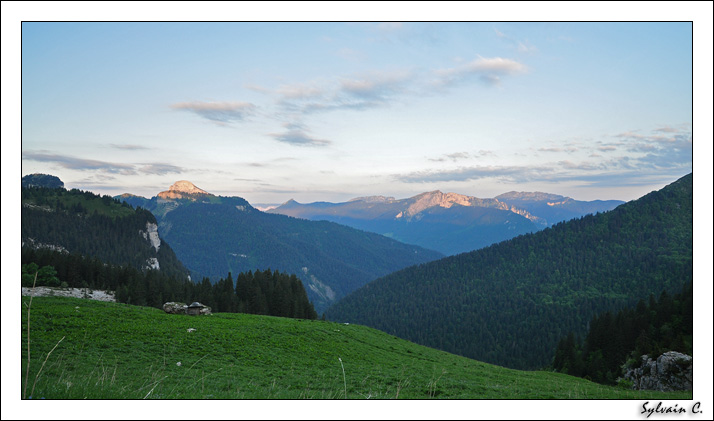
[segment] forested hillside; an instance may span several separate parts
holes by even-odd
[[[620,206],[612,211],[561,223],[537,233],[522,236],[476,251],[408,268],[372,282],[345,298],[327,311],[328,319],[364,324],[415,342],[491,363],[517,368],[540,368],[550,364],[558,341],[569,332],[584,336],[590,319],[601,312],[618,310],[662,291],[676,292],[692,281],[693,195],[691,173],[662,189]]]
[[[188,182],[181,182],[180,187],[161,193],[146,204],[159,221],[159,233],[171,244],[180,260],[196,275],[209,277],[214,282],[229,272],[263,271],[269,269],[295,274],[302,280],[309,297],[319,314],[323,312],[330,304],[372,280],[408,266],[444,257],[440,253],[401,243],[385,237],[329,222],[317,222],[260,212],[240,197],[226,197],[194,192],[202,191]]]
[[[75,253],[62,252],[45,248],[34,249],[24,246],[21,253],[23,287],[42,286],[59,286],[73,288],[85,288],[114,291],[116,300],[122,303],[159,308],[167,301],[182,301],[189,302],[199,292],[196,284],[185,277],[176,279],[156,269],[140,270],[129,265],[108,264],[95,257],[90,257]],[[36,281],[34,279],[35,273],[39,274]]]
[[[74,189],[35,187],[22,187],[21,231],[23,247],[54,249],[96,258],[103,262],[118,265],[128,265],[138,270],[149,268],[157,268],[165,275],[178,278],[186,278],[189,272],[178,259],[169,245],[160,239],[156,230],[156,219],[151,213],[143,209],[135,209],[108,196],[100,196],[93,193]]]
[[[655,358],[665,352],[674,351],[693,356],[693,285],[688,283],[682,291],[673,296],[664,290],[660,295],[658,301],[652,293],[647,300],[640,300],[636,306],[626,308],[616,313],[607,312],[596,316],[590,321],[587,336],[579,342],[572,332],[559,341],[553,360],[553,368],[557,371],[576,376],[588,378],[599,383],[614,384],[618,377],[622,375],[622,366],[640,367],[642,354]]]

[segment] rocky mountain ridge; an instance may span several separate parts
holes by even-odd
[[[292,199],[275,208],[265,211],[314,221],[325,220],[376,233],[407,243],[439,251],[448,255],[471,251],[524,234],[540,230],[560,222],[593,213],[608,211],[623,203],[619,201],[578,201],[562,195],[539,192],[508,192],[494,198],[480,198],[457,193],[434,190],[403,199],[386,196],[374,196],[358,197],[342,203],[318,202],[302,204]]]
[[[164,199],[183,199],[187,198],[192,200],[196,200],[195,195],[211,195],[206,191],[199,188],[189,181],[185,180],[181,180],[174,183],[169,189],[169,190],[158,193],[157,197]]]
[[[396,218],[408,217],[412,217],[432,207],[439,207],[448,209],[456,205],[468,207],[489,207],[502,210],[510,211],[526,218],[536,223],[544,225],[545,223],[542,219],[532,215],[527,211],[507,204],[496,199],[485,199],[454,193],[444,193],[437,190],[435,191],[423,193],[406,200],[409,205],[404,212],[397,215]]]

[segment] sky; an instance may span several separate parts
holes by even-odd
[[[692,172],[693,132],[693,31],[691,22],[623,23],[559,22],[344,22],[308,23],[232,22],[228,23],[144,22],[23,22],[22,29],[21,172],[55,174],[69,187],[111,195],[131,193],[150,198],[179,180],[187,180],[214,194],[245,197],[250,203],[344,201],[357,196],[382,195],[403,198],[427,191],[440,190],[486,198],[510,191],[546,191],[585,200],[604,199],[633,200]]]

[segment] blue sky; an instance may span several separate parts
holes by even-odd
[[[692,23],[467,23],[63,23],[27,22],[22,25],[22,175],[38,172],[58,175],[67,186],[112,195],[128,192],[150,197],[183,178],[214,194],[243,196],[252,203],[280,203],[292,198],[301,201],[341,201],[364,195],[387,195],[401,198],[436,189],[489,198],[508,191],[546,191],[584,199],[635,199],[692,171]]]

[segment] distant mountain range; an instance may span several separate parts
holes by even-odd
[[[303,204],[291,200],[267,212],[312,220],[325,220],[384,235],[409,244],[413,244],[449,255],[475,250],[524,234],[534,232],[559,222],[592,213],[608,211],[625,202],[612,200],[585,202],[558,195],[542,193],[524,193],[510,192],[491,199],[482,199],[470,196],[432,191],[405,199],[381,196],[360,197],[343,203],[318,202]]]
[[[317,222],[258,211],[242,198],[215,196],[186,181],[180,181],[151,199],[127,194],[116,197],[134,206],[140,206],[151,211],[158,220],[158,233],[171,244],[180,260],[197,276],[206,276],[215,279],[225,276],[229,271],[234,273],[270,269],[295,274],[302,280],[309,297],[319,313],[344,296],[372,280],[408,266],[427,262],[443,257],[440,253],[412,245],[407,245],[380,235],[325,221]]]
[[[592,317],[607,311],[615,311],[662,292],[677,293],[693,279],[693,175],[689,174],[664,188],[622,205],[611,211],[559,223],[536,233],[521,236],[475,251],[408,268],[373,281],[344,298],[329,309],[327,315],[330,320],[363,324],[412,341],[490,363],[521,369],[537,369],[549,365],[558,342],[568,331],[583,336]],[[520,200],[538,203],[561,202],[560,198],[517,195]]]
[[[508,204],[511,208],[522,209],[546,221],[549,227],[559,222],[581,217],[588,214],[593,214],[611,210],[625,202],[618,200],[605,200],[581,201],[560,195],[538,192],[518,192],[512,191],[495,197],[495,199]]]

